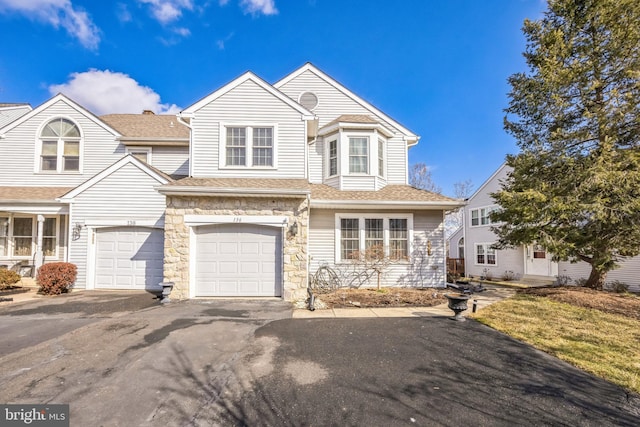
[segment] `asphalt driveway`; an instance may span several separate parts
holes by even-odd
[[[279,300],[227,300],[175,303],[163,307],[147,294],[131,294],[81,295],[0,308],[0,326],[11,323],[26,336],[0,337],[0,403],[70,403],[72,426],[339,425],[572,425],[640,425],[640,400],[618,388],[472,321],[458,323],[442,317],[355,319],[291,319],[291,306]],[[41,328],[55,331],[30,339]],[[50,325],[63,325],[66,320],[70,324],[58,330]],[[13,348],[5,347],[13,339]]]

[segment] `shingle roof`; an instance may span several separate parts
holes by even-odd
[[[379,122],[373,118],[367,115],[356,115],[350,114],[352,115],[342,115],[325,125],[325,127],[330,126],[334,124],[342,122],[345,123],[355,123],[374,124],[378,124]]]
[[[427,191],[418,189],[407,185],[388,185],[379,190],[373,191],[345,191],[323,184],[311,184],[311,199],[317,201],[321,200],[326,201],[381,201],[414,202],[441,202],[448,203],[457,202],[457,200],[442,195]]]
[[[189,140],[189,129],[178,121],[175,115],[137,114],[110,114],[108,115],[100,116],[100,119],[121,133],[124,138],[138,138],[151,139],[155,138],[162,139]]]
[[[50,202],[70,191],[74,188],[70,187],[32,187],[10,186],[0,186],[0,202],[15,201],[33,201]]]

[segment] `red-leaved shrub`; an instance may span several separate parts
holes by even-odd
[[[44,264],[38,270],[36,280],[40,287],[39,291],[44,294],[51,295],[58,295],[62,293],[68,292],[69,288],[74,284],[77,274],[77,268],[74,264],[62,262]]]

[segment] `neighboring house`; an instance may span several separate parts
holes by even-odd
[[[552,254],[539,245],[526,245],[513,249],[496,250],[491,247],[497,240],[497,236],[491,230],[492,223],[489,215],[491,211],[499,207],[490,195],[501,190],[501,181],[507,178],[511,168],[504,163],[468,200],[464,210],[464,223],[463,236],[457,232],[449,239],[452,249],[462,239],[464,243],[466,274],[478,277],[489,275],[494,278],[500,279],[506,271],[510,271],[518,278],[555,281],[558,276],[565,276],[574,281],[588,278],[591,266],[584,262],[573,263],[565,261],[555,262]],[[640,256],[621,262],[621,268],[611,271],[607,276],[607,283],[616,280],[626,283],[632,291],[640,292]]]
[[[154,116],[155,123],[140,133],[131,134],[121,119],[110,117],[108,124],[62,94],[55,97],[0,129],[0,158],[4,159],[0,172],[0,264],[31,276],[39,266],[47,262],[68,261],[78,265],[77,288],[144,289],[157,287],[163,276],[164,224],[165,199],[154,188],[173,179],[158,169],[164,167],[169,174],[179,173],[188,157],[188,129],[178,123],[175,116]],[[146,163],[138,159],[139,153],[127,144],[133,138],[142,138],[135,141],[135,149],[144,149],[149,156]],[[168,149],[179,151],[183,152],[166,162],[162,154],[152,158],[153,154]],[[175,126],[183,129],[181,134],[173,136]],[[133,114],[144,122],[147,116]],[[151,166],[156,160],[159,168]]]
[[[388,285],[445,286],[444,211],[460,206],[462,202],[408,186],[408,149],[418,142],[419,137],[309,63],[274,84],[270,84],[249,71],[174,116],[112,114],[98,118],[61,94],[0,130],[0,154],[13,166],[0,172],[0,225],[4,219],[4,234],[0,234],[0,264],[28,263],[36,266],[54,260],[66,260],[79,266],[78,288],[153,288],[162,280],[175,282],[172,298],[188,298],[212,296],[281,296],[288,300],[304,297],[310,276],[323,264],[342,270],[351,266],[357,253],[378,245],[392,261],[384,280]]]

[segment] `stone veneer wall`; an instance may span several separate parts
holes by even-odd
[[[165,217],[164,280],[174,282],[171,298],[180,299],[189,299],[189,272],[190,258],[189,247],[190,227],[184,224],[184,215],[232,215],[261,216],[265,215],[284,216],[289,217],[289,224],[293,224],[295,219],[298,223],[298,234],[292,237],[288,227],[285,227],[283,255],[283,298],[290,301],[306,297],[308,260],[307,253],[308,222],[309,212],[307,199],[279,198],[244,198],[188,196],[167,196],[167,207]]]

